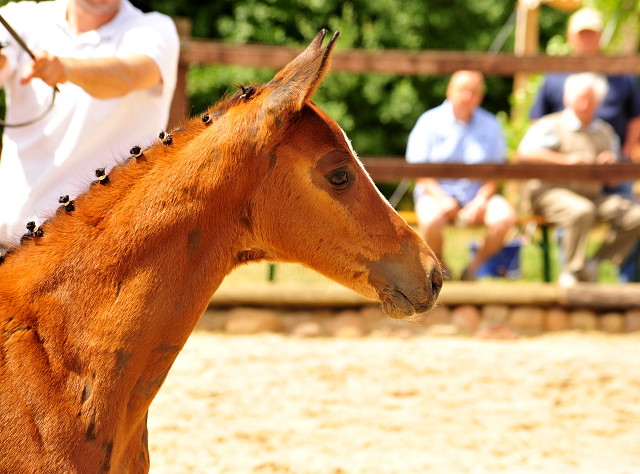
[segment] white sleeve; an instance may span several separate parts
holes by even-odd
[[[557,150],[560,145],[560,138],[556,132],[552,121],[544,119],[544,117],[533,123],[523,138],[518,148],[524,154],[545,149],[550,150]]]
[[[124,35],[118,50],[118,54],[135,52],[145,54],[154,60],[160,70],[163,82],[162,87],[166,90],[174,90],[177,74],[177,68],[180,50],[179,37],[173,20],[168,16],[155,12],[145,14],[142,18],[135,21]]]

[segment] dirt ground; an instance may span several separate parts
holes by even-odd
[[[438,337],[341,339],[335,338],[304,339],[278,335],[232,336],[196,331],[179,357],[151,408],[148,423],[152,473],[245,474],[253,473],[312,474],[525,473],[640,474],[640,335],[619,335],[563,333],[513,341],[491,341],[457,337]]]

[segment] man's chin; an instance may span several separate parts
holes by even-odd
[[[93,0],[76,0],[77,4],[84,10],[89,13],[93,15],[106,15],[117,12],[120,7],[121,0],[110,3],[104,4],[106,3]]]

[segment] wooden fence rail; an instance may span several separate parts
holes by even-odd
[[[640,54],[633,54],[614,56],[579,57],[575,56],[550,56],[542,54],[519,56],[509,53],[493,53],[462,51],[434,51],[382,50],[374,51],[354,49],[355,50],[337,50],[333,53],[331,67],[332,71],[343,71],[355,73],[373,72],[400,75],[446,75],[461,69],[471,69],[481,71],[488,75],[512,76],[518,73],[532,73],[550,71],[582,71],[586,70],[611,74],[640,73]],[[181,64],[204,64],[219,63],[258,67],[281,68],[298,55],[304,48],[293,48],[284,46],[255,44],[235,45],[213,40],[195,39],[184,39],[180,59]]]
[[[400,157],[363,157],[361,161],[374,181],[387,182],[399,181],[404,178],[432,177],[437,178],[471,178],[483,180],[515,180],[538,179],[547,181],[562,182],[570,180],[600,181],[633,180],[640,179],[640,165],[632,163],[621,163],[602,165],[573,165],[569,166],[559,165],[527,164],[518,163],[469,165],[465,164],[410,164]]]
[[[640,75],[640,53],[616,56],[560,57],[541,54],[519,56],[509,53],[495,53],[460,51],[435,51],[383,50],[374,51],[354,49],[334,51],[332,58],[332,70],[356,73],[372,72],[399,75],[447,75],[461,69],[479,70],[487,75],[512,76],[522,73],[532,73],[548,71],[591,71],[612,74],[635,73]],[[298,55],[303,48],[258,44],[235,45],[215,40],[190,38],[191,29],[189,21],[182,18],[175,19],[181,39],[181,50],[178,69],[178,81],[171,110],[170,125],[177,125],[189,117],[189,103],[186,86],[186,77],[189,65],[226,64],[255,67],[281,68]]]
[[[640,74],[640,54],[613,56],[577,57],[558,57],[541,54],[521,56],[507,53],[493,53],[450,51],[358,50],[336,50],[332,59],[332,70],[356,73],[371,72],[405,75],[445,75],[461,69],[475,69],[490,75],[512,76],[516,74],[550,71],[575,71],[586,70],[611,74],[633,73]],[[564,181],[568,179],[604,181],[640,179],[640,166],[629,163],[622,163],[610,165],[577,165],[569,167],[555,165],[501,164],[466,165],[462,164],[408,164],[402,157],[366,157],[361,160],[375,181],[398,181],[404,178],[432,177],[443,178],[511,179],[519,180],[537,178],[549,181]],[[181,51],[179,65],[178,83],[171,114],[173,123],[177,123],[188,116],[188,98],[186,92],[186,76],[189,65],[197,65],[218,63],[257,67],[281,68],[294,58],[303,49],[283,46],[254,44],[236,45],[219,41],[190,38],[190,24],[177,18],[176,23],[181,35]]]

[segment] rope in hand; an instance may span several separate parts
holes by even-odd
[[[44,112],[35,118],[24,122],[16,123],[8,123],[0,119],[0,125],[7,127],[20,127],[32,124],[43,118],[54,106],[56,94],[59,90],[56,86],[52,86],[52,96],[51,103]],[[7,30],[10,34],[30,57],[35,60],[35,56],[25,43],[0,14],[0,22]],[[0,45],[0,49],[5,46],[7,45]]]

